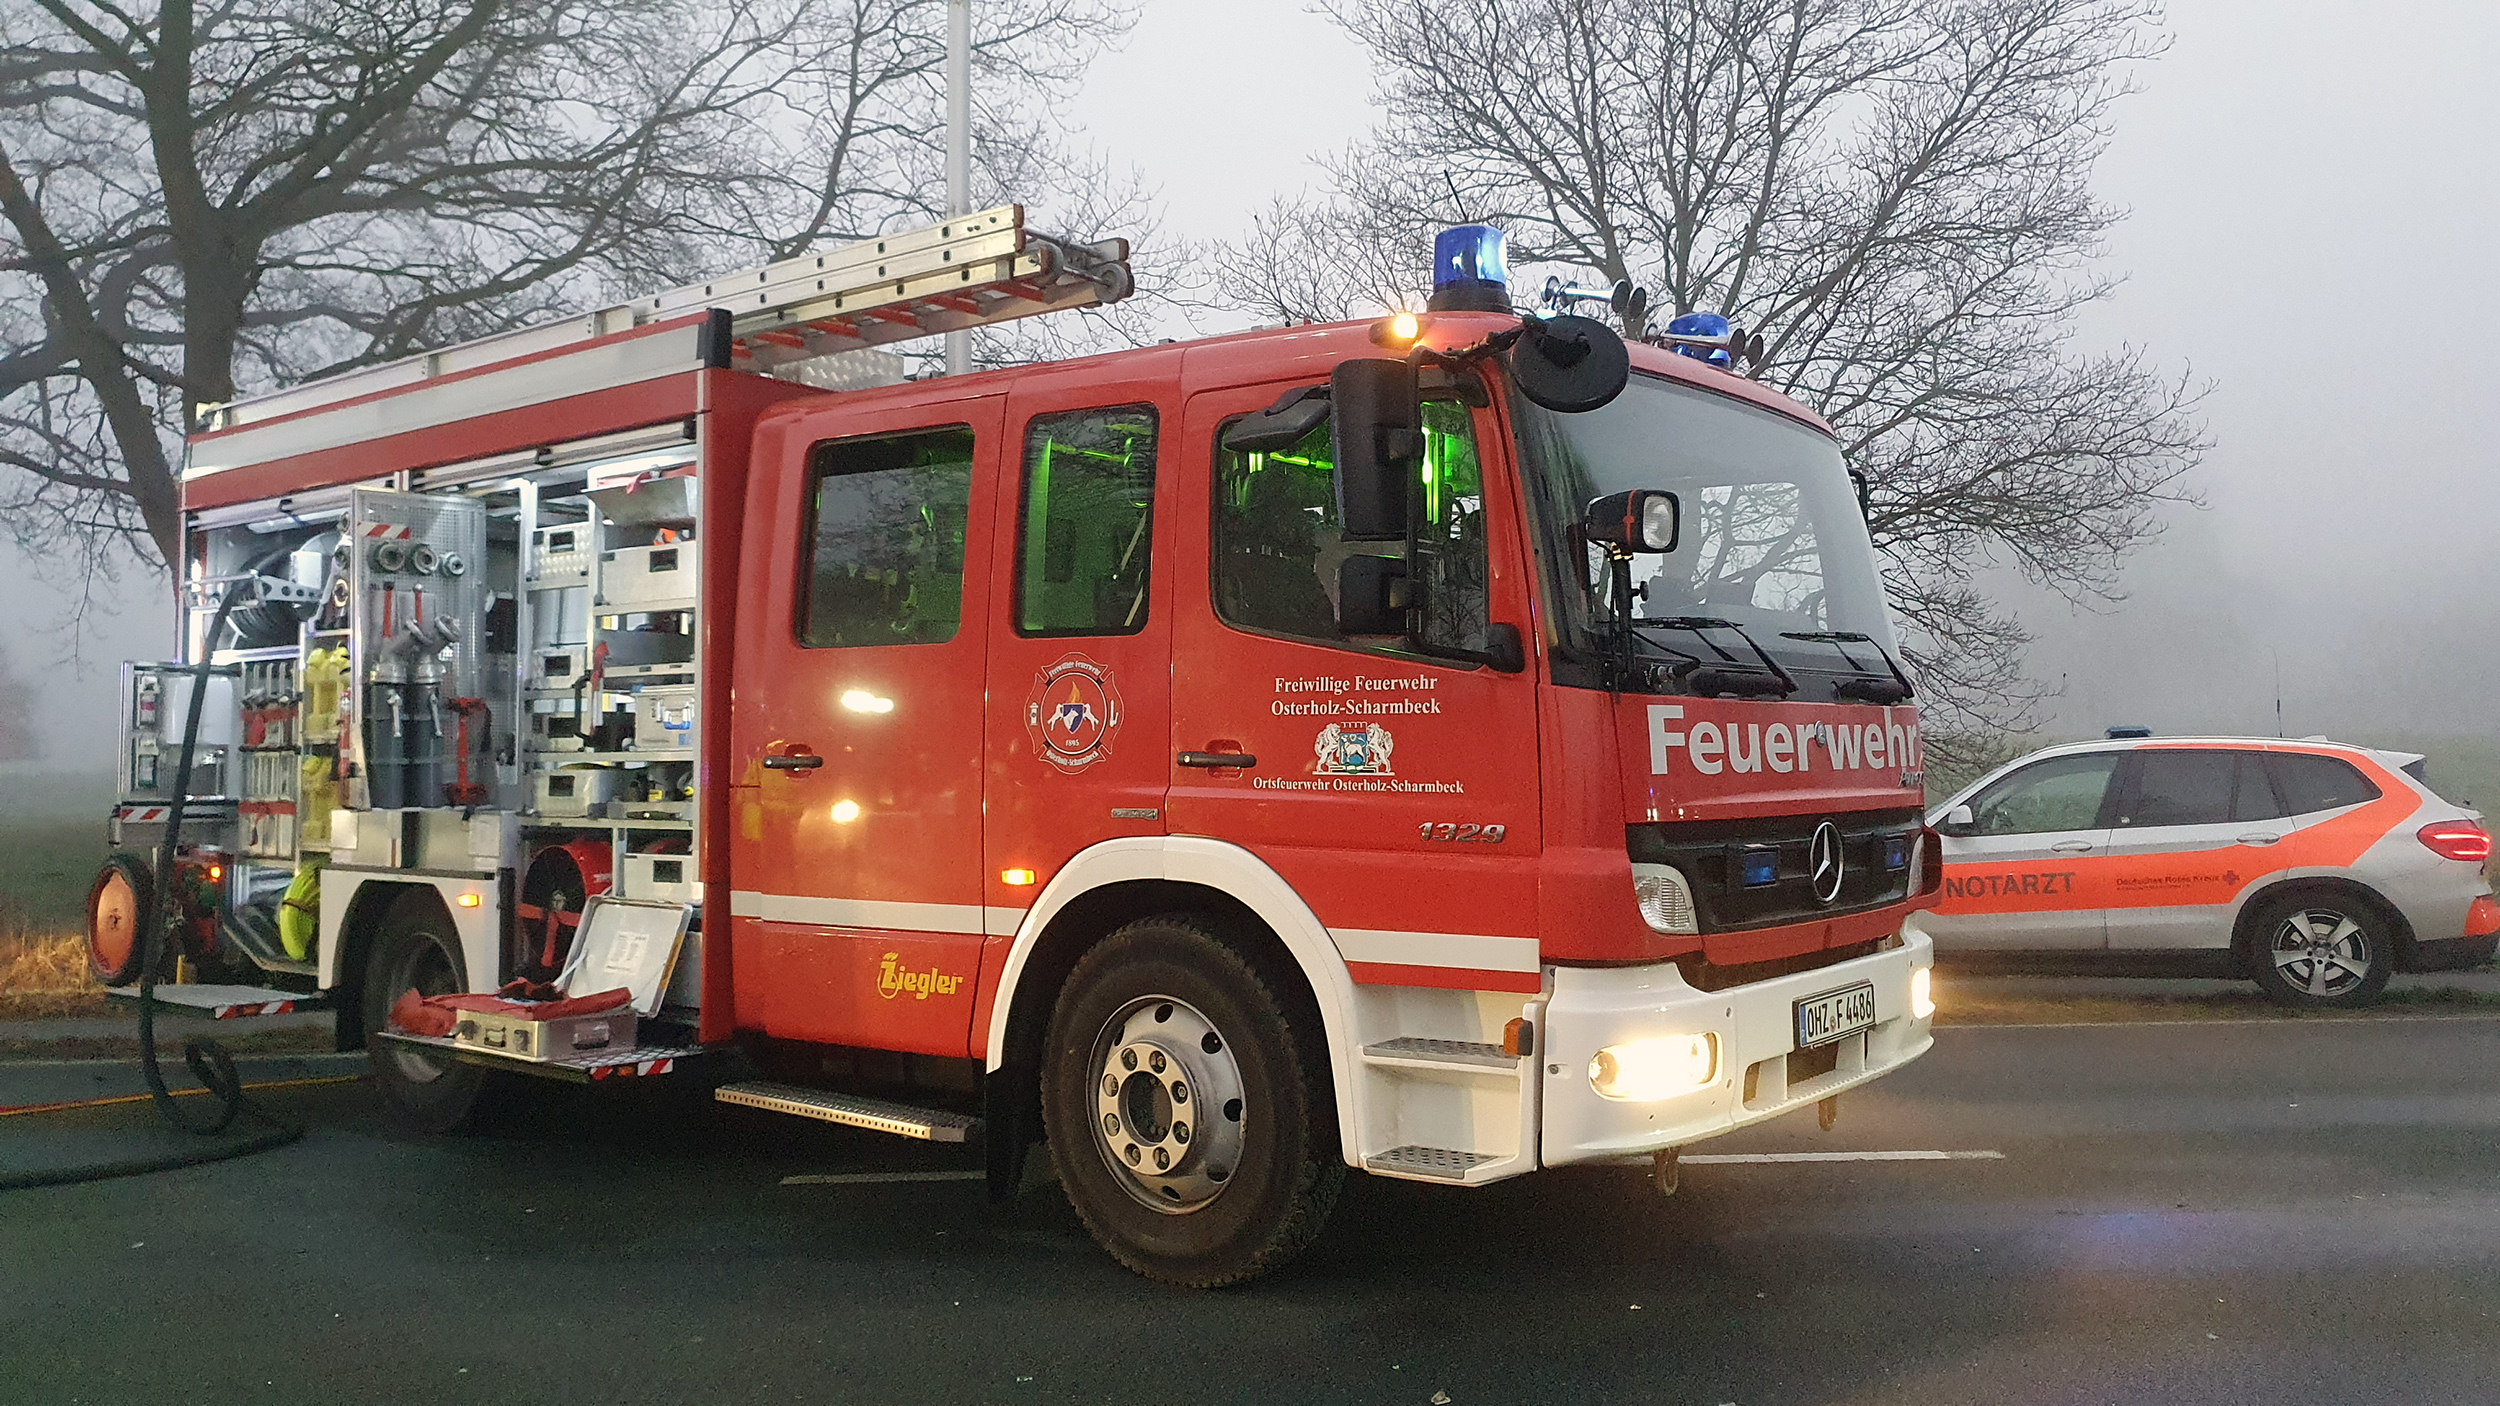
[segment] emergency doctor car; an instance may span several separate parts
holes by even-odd
[[[1943,838],[1945,876],[1939,909],[1925,920],[1940,952],[2220,952],[2278,1003],[2296,1007],[2351,1007],[2375,1000],[2393,973],[2480,964],[2492,958],[2500,927],[2485,868],[2492,845],[2477,813],[2444,800],[2426,784],[2422,757],[2314,740],[2124,738],[2048,749],[2004,766],[1932,810],[1931,821]]]

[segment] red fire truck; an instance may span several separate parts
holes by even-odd
[[[1581,1162],[1642,1162],[1671,1190],[1679,1147],[1836,1097],[1930,1047],[1929,943],[1913,917],[1941,869],[1922,817],[1918,730],[1851,482],[1827,426],[1727,364],[1760,346],[1718,324],[1630,343],[1591,318],[1511,312],[1496,236],[1478,226],[1444,234],[1430,310],[1370,323],[1289,327],[912,383],[878,344],[1124,296],[1126,247],[1046,240],[1006,208],[208,410],[187,448],[180,661],[127,667],[115,854],[91,904],[90,958],[109,983],[183,971],[154,998],[239,1014],[328,1005],[398,1113],[447,1132],[526,1079],[711,1078],[720,1101],[985,1149],[994,1195],[1012,1191],[1037,1143],[1092,1233],[1125,1264],[1173,1283],[1220,1285],[1281,1264],[1320,1231],[1347,1169],[1466,1187]],[[140,940],[161,872],[171,943]]]

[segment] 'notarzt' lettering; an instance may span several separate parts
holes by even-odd
[[[2074,873],[2069,871],[1972,876],[1962,878],[1946,877],[1943,894],[1948,898],[2041,897],[2072,894]]]

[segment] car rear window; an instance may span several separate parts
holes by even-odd
[[[2329,756],[2298,753],[2270,753],[2265,761],[2288,814],[2298,815],[2360,804],[2380,797],[2379,789],[2348,762]]]

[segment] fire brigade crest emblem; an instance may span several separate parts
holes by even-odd
[[[1108,755],[1123,712],[1119,695],[1109,670],[1082,655],[1070,654],[1037,674],[1027,701],[1027,726],[1037,756],[1064,771],[1076,772]]]
[[[1315,760],[1312,770],[1315,775],[1378,776],[1394,775],[1391,765],[1393,742],[1389,729],[1375,722],[1358,727],[1347,727],[1332,723],[1322,728],[1314,742]]]

